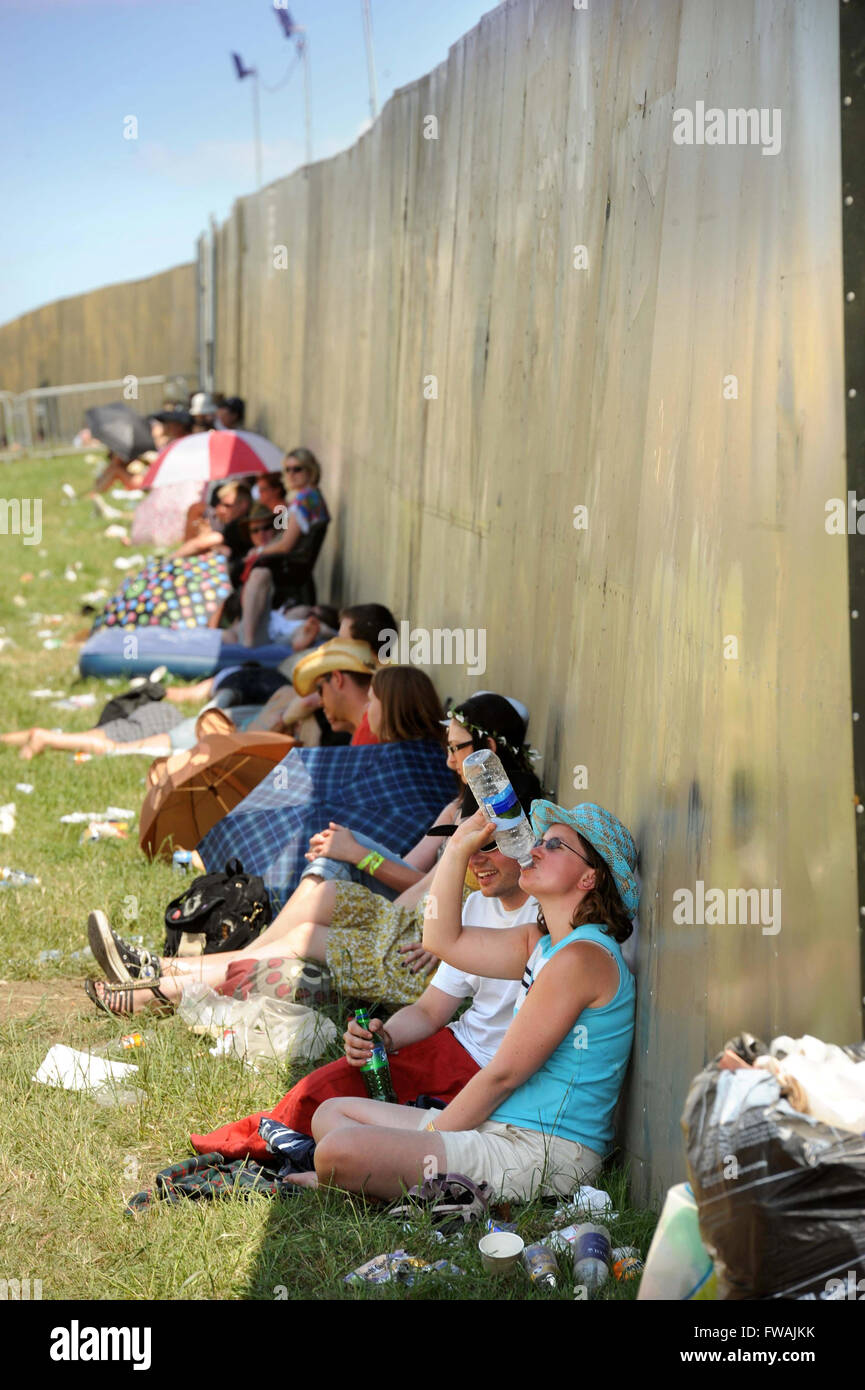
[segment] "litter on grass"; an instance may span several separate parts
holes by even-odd
[[[41,882],[39,878],[5,866],[0,866],[0,890],[28,886],[38,886]]]
[[[90,842],[110,839],[124,840],[128,838],[129,827],[127,822],[105,821],[91,821],[81,834],[80,841],[82,845]]]
[[[439,1274],[462,1275],[463,1271],[458,1267],[443,1259],[432,1263],[425,1261],[402,1250],[398,1250],[376,1256],[345,1276],[344,1282],[352,1284],[369,1284],[378,1285],[395,1281],[408,1286],[414,1285],[418,1275]]]
[[[15,790],[25,794],[32,794],[34,790],[33,784],[23,782],[15,783]]]
[[[75,710],[94,707],[97,702],[97,698],[94,693],[90,692],[71,696],[53,702],[53,707],[58,709],[69,710]]]
[[[177,1012],[192,1031],[209,1036],[216,1041],[210,1055],[219,1057],[232,1056],[253,1065],[261,1059],[277,1059],[281,1061],[318,1058],[337,1037],[336,1026],[326,1016],[302,1004],[260,996],[239,1000],[219,995],[204,983],[192,980],[183,984],[181,1000]]]
[[[109,805],[104,811],[94,812],[75,812],[66,814],[60,818],[60,822],[66,824],[83,824],[94,821],[107,822],[107,821],[132,822],[135,818],[135,812],[130,810]]]
[[[70,1090],[80,1090],[93,1091],[111,1081],[122,1081],[137,1073],[138,1069],[134,1064],[115,1062],[88,1053],[77,1051],[62,1044],[55,1044],[50,1049],[33,1078],[38,1083]]]
[[[613,1210],[611,1198],[607,1192],[589,1185],[583,1185],[555,1210],[553,1219],[555,1224],[570,1224],[583,1216],[602,1217],[610,1221],[618,1219],[619,1213]]]
[[[9,803],[4,805],[0,806],[0,834],[13,834],[16,824],[16,803]]]

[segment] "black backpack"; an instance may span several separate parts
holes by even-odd
[[[165,912],[166,936],[164,952],[166,956],[205,954],[241,949],[251,943],[272,920],[272,910],[262,877],[245,874],[239,859],[230,859],[223,874],[208,874],[197,877],[186,891],[170,903]]]

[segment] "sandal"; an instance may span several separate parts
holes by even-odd
[[[88,916],[88,940],[94,957],[110,981],[127,985],[135,981],[157,983],[162,973],[159,958],[146,949],[134,947],[112,929],[104,912],[95,909]]]
[[[477,1184],[462,1174],[449,1173],[437,1178],[430,1178],[409,1190],[404,1201],[388,1209],[388,1215],[410,1220],[417,1216],[419,1207],[429,1210],[432,1226],[444,1235],[453,1234],[461,1229],[465,1223],[484,1216],[489,1205],[492,1190],[487,1182]]]
[[[133,1002],[133,995],[136,990],[145,989],[153,993],[155,1002],[165,1011],[174,1012],[174,1004],[161,991],[156,984],[146,981],[135,981],[124,984],[87,979],[83,982],[85,992],[98,1009],[115,1017],[122,1016],[134,1017]],[[102,984],[102,993],[97,992],[96,983]]]

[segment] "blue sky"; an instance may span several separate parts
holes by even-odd
[[[0,21],[3,216],[0,220],[0,324],[46,302],[116,281],[142,277],[192,258],[196,239],[211,213],[223,219],[235,198],[254,188],[251,81],[237,81],[229,54],[236,49],[248,67],[258,67],[262,83],[275,87],[294,60],[294,44],[284,38],[270,0],[1,0]],[[284,0],[296,24],[306,27],[309,44],[314,158],[324,158],[353,143],[369,118],[369,92],[360,0]],[[379,102],[444,59],[450,46],[496,4],[494,0],[371,0]],[[260,93],[264,184],[287,173],[305,161],[303,82],[299,65],[281,91]],[[137,117],[138,139],[123,139],[125,117]]]

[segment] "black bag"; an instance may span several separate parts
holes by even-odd
[[[865,1136],[839,1130],[792,1109],[782,1096],[778,1079],[769,1071],[729,1071],[718,1068],[721,1054],[693,1080],[682,1117],[690,1182],[697,1203],[701,1236],[717,1267],[719,1298],[733,1300],[856,1297],[846,1292],[851,1273],[855,1284],[865,1273]],[[725,1046],[749,1063],[768,1050],[765,1044],[745,1033]],[[855,1061],[863,1055],[860,1045],[844,1049]]]
[[[136,710],[152,701],[161,701],[165,696],[165,688],[163,684],[146,681],[143,684],[109,700],[102,711],[95,727],[100,727],[116,719],[127,718]]]
[[[164,952],[165,956],[208,954],[241,949],[249,945],[272,920],[273,913],[262,877],[244,874],[241,862],[236,858],[227,862],[225,874],[208,874],[197,877],[186,891],[170,903],[165,912],[166,936]]]

